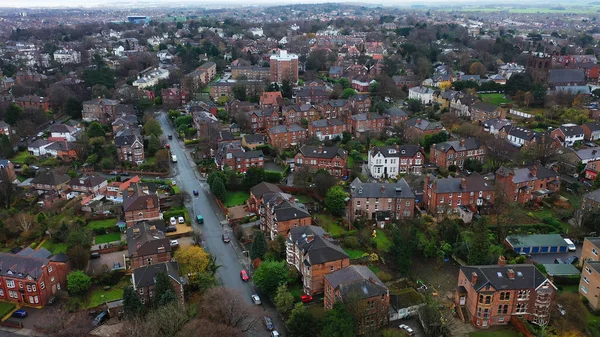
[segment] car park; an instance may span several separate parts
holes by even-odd
[[[272,331],[276,328],[275,327],[270,317],[266,316],[264,316],[263,319],[263,321],[267,330]]]
[[[260,297],[256,294],[252,294],[254,295],[251,295],[252,301],[255,305],[261,305],[261,301]]]
[[[24,309],[19,309],[12,313],[12,317],[23,318],[27,317],[28,314],[27,313]]]
[[[240,272],[240,276],[243,281],[248,281],[249,279],[249,278],[248,274],[246,270],[241,270]]]
[[[403,330],[409,335],[413,335],[415,334],[414,330],[407,325],[406,324],[403,324],[399,325],[399,328]]]
[[[176,217],[170,217],[170,221],[169,219],[170,225],[175,226],[177,223],[176,219],[174,218]]]
[[[108,318],[108,312],[104,311],[103,311],[95,317],[93,321],[93,326],[98,326],[104,323]]]
[[[579,260],[580,259],[576,256],[572,256],[568,258],[564,261],[565,263],[566,264],[576,264]]]
[[[181,224],[185,223],[185,218],[183,216],[179,216],[178,219],[178,223]]]

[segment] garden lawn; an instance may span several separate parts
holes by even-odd
[[[297,194],[299,195],[294,195],[294,198],[300,202],[304,204],[313,202],[314,201],[313,198],[305,194]]]
[[[355,166],[355,162],[352,156],[347,156],[347,164],[348,168],[353,168]]]
[[[26,150],[16,154],[13,158],[9,159],[12,160],[10,161],[16,164],[21,164],[21,165],[25,164],[25,159],[30,155],[28,151]]]
[[[107,228],[115,227],[117,222],[117,219],[112,218],[110,219],[98,220],[92,221],[88,224],[88,228],[92,230],[96,229]]]
[[[118,300],[123,298],[123,294],[124,288],[131,283],[126,279],[124,279],[116,285],[112,286],[108,290],[104,290],[104,286],[93,287],[91,293],[88,304],[87,308],[93,308],[98,306],[106,302],[111,301]],[[101,296],[104,295],[104,297]]]
[[[377,245],[377,249],[381,252],[388,252],[391,247],[392,243],[390,239],[387,236],[384,231],[380,230],[376,230],[377,235],[374,239]]]
[[[519,333],[511,326],[506,326],[508,327],[504,327],[492,328],[492,330],[481,331],[473,332],[469,334],[469,337],[515,337],[519,336]]]
[[[319,225],[333,237],[338,237],[345,233],[346,229],[339,225],[334,217],[328,214],[316,214],[315,216],[317,220]]]
[[[249,197],[249,193],[248,192],[238,191],[227,191],[226,195],[225,200],[222,204],[226,207],[230,207],[242,205],[247,201]]]
[[[95,239],[95,244],[102,244],[110,242],[120,241],[121,239],[121,234],[117,232],[118,233],[111,233],[103,235],[96,236]]]
[[[68,247],[66,243],[55,243],[50,240],[52,239],[48,239],[43,243],[42,247],[54,254],[62,253],[66,253]]]
[[[480,94],[481,99],[485,102],[496,105],[499,105],[503,103],[508,103],[511,101],[504,97],[504,94],[500,93],[492,93],[488,94]]]
[[[16,306],[15,304],[6,302],[0,302],[0,318],[2,318],[12,311]]]
[[[361,250],[355,249],[344,249],[347,254],[349,255],[350,259],[359,259],[366,255],[367,255],[367,253]]]

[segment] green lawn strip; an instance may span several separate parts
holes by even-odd
[[[124,279],[116,285],[111,287],[107,290],[104,290],[104,287],[100,286],[94,287],[92,289],[87,308],[93,308],[98,306],[104,303],[109,301],[118,300],[123,298],[123,289],[131,283],[128,280]]]
[[[347,164],[348,168],[353,168],[355,164],[354,158],[352,156],[348,156],[347,159]]]
[[[388,252],[391,247],[392,243],[390,239],[387,236],[382,230],[377,230],[377,235],[374,239],[377,245],[377,249],[381,252]]]
[[[101,235],[95,237],[95,244],[102,244],[110,242],[120,241],[121,239],[121,234],[119,233],[111,233],[107,234]]]
[[[29,152],[25,150],[18,153],[12,158],[11,157],[10,161],[16,164],[21,164],[21,165],[25,164],[25,159],[30,156]]]
[[[92,221],[88,223],[88,228],[94,230],[92,229],[108,228],[115,227],[117,222],[117,219],[112,218],[110,219],[98,220]]]
[[[315,216],[320,226],[334,237],[338,237],[345,233],[347,230],[338,224],[336,219],[332,216],[328,214],[316,214]]]
[[[179,186],[175,185],[176,186],[172,186],[173,190],[174,193],[176,194],[180,193],[180,191]]]
[[[288,289],[295,299],[299,301],[300,300],[303,293],[303,287],[301,283],[297,282],[297,283],[290,284],[288,285]]]
[[[519,333],[513,328],[510,326],[506,326],[508,327],[501,327],[495,328],[494,327],[492,331],[479,331],[473,332],[469,334],[469,337],[515,337],[519,336]]]
[[[353,249],[344,249],[347,254],[349,255],[350,259],[358,259],[368,255],[367,253],[361,250]]]
[[[566,293],[578,293],[579,287],[579,285],[575,284],[571,285],[562,285],[562,290],[559,290],[559,292]]]
[[[42,247],[46,249],[54,254],[62,253],[66,253],[68,247],[66,243],[55,243],[48,239],[43,243]]]
[[[303,194],[297,194],[299,195],[294,195],[294,198],[300,202],[305,204],[306,203],[310,203],[314,201],[315,200],[311,197],[307,195]]]
[[[493,93],[489,94],[480,94],[481,99],[485,102],[496,105],[499,105],[503,103],[508,103],[511,101],[507,99],[506,99],[502,93]]]
[[[248,192],[238,191],[227,191],[226,195],[225,202],[223,203],[225,207],[230,207],[242,205],[246,202],[249,197],[249,193]]]
[[[16,306],[15,304],[6,302],[0,302],[0,318],[1,318],[9,314]]]

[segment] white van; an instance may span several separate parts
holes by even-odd
[[[563,240],[567,243],[568,247],[568,250],[571,251],[576,251],[576,247],[572,240],[571,240],[567,238],[566,238]]]

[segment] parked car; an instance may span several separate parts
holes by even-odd
[[[224,243],[229,243],[230,241],[230,237],[228,233],[223,233],[222,235],[222,239]]]
[[[170,240],[170,246],[173,247],[177,246],[179,245],[178,240]]]
[[[267,330],[272,331],[276,328],[275,327],[270,317],[266,316],[264,316],[263,319],[263,321]]]
[[[249,279],[249,277],[246,270],[241,270],[240,272],[240,276],[243,281],[248,281]]]
[[[173,137],[170,133],[168,136],[169,141],[170,140],[174,139],[173,138]]]
[[[568,250],[571,251],[576,251],[576,247],[572,240],[567,238],[564,238],[564,240],[568,246]]]
[[[274,330],[276,331],[271,331],[271,332],[270,336],[273,337],[280,337],[280,333],[279,335],[278,331]]]
[[[165,148],[168,149],[170,149],[170,144],[166,144]]]
[[[179,216],[178,219],[178,223],[180,224],[184,224],[185,222],[185,218],[183,216]]]
[[[304,294],[301,297],[301,301],[304,303],[308,303],[312,301],[313,299],[312,295],[308,295]]]
[[[572,256],[570,257],[565,260],[565,264],[576,264],[579,260],[580,259],[576,256]]]
[[[124,172],[120,174],[123,176],[129,176],[130,175],[129,172]]]
[[[101,254],[98,252],[92,252],[90,255],[90,259],[97,259],[101,257]]]
[[[104,323],[108,318],[108,313],[107,311],[103,311],[95,317],[93,321],[93,326],[98,326]]]
[[[27,313],[24,309],[19,309],[12,313],[12,316],[15,317],[19,318],[23,318],[27,317],[28,314]]]
[[[399,325],[399,328],[403,330],[409,335],[413,335],[415,334],[414,330],[407,325],[406,324],[403,324]]]
[[[177,231],[177,227],[175,226],[167,226],[165,229],[165,233],[175,232]]]
[[[193,195],[196,196],[200,195],[199,194],[198,190],[194,189],[193,191]]]
[[[170,225],[175,226],[177,223],[176,219],[174,218],[176,217],[170,217]]]
[[[260,297],[256,294],[252,294],[254,295],[251,295],[252,300],[255,305],[260,305],[261,303]]]
[[[199,224],[203,224],[204,222],[203,216],[201,215],[197,215],[196,218],[196,222]]]
[[[565,263],[562,259],[558,258],[557,257],[554,261],[555,264],[563,264]]]
[[[110,174],[111,175],[115,176],[119,174],[118,173],[117,171],[111,171]]]

